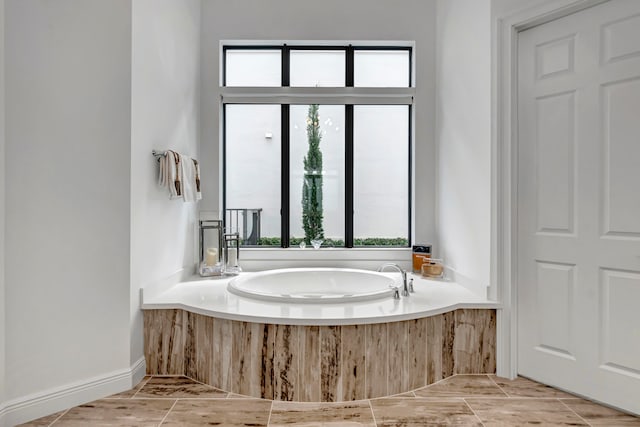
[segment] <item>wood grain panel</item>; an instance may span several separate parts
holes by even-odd
[[[408,389],[411,390],[422,387],[427,385],[427,318],[421,318],[407,321],[408,351]]]
[[[218,318],[213,318],[212,333],[213,359],[211,368],[212,370],[211,377],[213,382],[207,383],[223,390],[233,390],[232,373],[233,347],[233,323],[239,323],[230,320]]]
[[[239,394],[270,399],[315,402],[349,401],[386,396],[418,388],[455,374],[495,373],[496,310],[462,309],[456,311],[420,319],[397,322],[363,325],[329,326],[299,326],[253,323],[213,318],[180,310],[144,310],[144,346],[148,375],[185,375],[218,388]]]
[[[365,335],[366,345],[365,354],[366,360],[365,364],[366,368],[366,398],[371,398],[385,396],[387,391],[387,370],[388,366],[387,325],[385,322],[380,324],[370,324],[365,326]]]
[[[342,393],[341,400],[346,401],[365,399],[365,346],[364,325],[349,325],[347,326],[342,326],[342,362],[341,367]]]
[[[408,390],[408,384],[409,362],[407,333],[408,321],[403,321],[399,322],[387,323],[387,332],[388,336],[387,345],[388,362],[387,375],[387,389],[386,394],[389,395],[401,393]]]
[[[301,385],[298,395],[300,401],[307,401],[316,402],[321,401],[320,384],[321,379],[320,344],[320,326],[302,326],[300,329],[299,347],[300,355],[300,381]]]
[[[341,367],[341,326],[320,326],[320,348],[321,370],[321,389],[320,387],[321,399],[324,402],[334,402],[339,401],[341,394],[341,381],[340,377]]]
[[[479,310],[461,309],[455,311],[455,331],[453,355],[454,357],[454,374],[495,373],[496,362],[495,359],[495,326],[496,322],[494,310]]]
[[[297,400],[297,396],[299,387],[299,327],[288,325],[275,325],[275,347],[273,364],[274,374],[273,378],[274,400],[290,401]]]

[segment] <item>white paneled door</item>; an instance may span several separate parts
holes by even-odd
[[[518,47],[518,242],[517,246],[518,344],[518,371],[521,375],[640,414],[640,0],[613,0],[520,33]]]

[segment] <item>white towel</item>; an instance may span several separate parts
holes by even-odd
[[[181,167],[181,175],[182,195],[185,202],[190,202],[200,200],[202,197],[200,192],[198,192],[198,188],[196,180],[197,176],[197,169],[193,159],[182,154],[180,163]]]
[[[180,155],[176,152],[168,150],[160,160],[160,167],[158,183],[169,190],[169,198],[174,199],[180,197],[181,193],[180,174],[181,176],[180,159]]]

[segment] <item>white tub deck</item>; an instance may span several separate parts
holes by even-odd
[[[455,282],[426,279],[418,275],[408,274],[408,279],[413,277],[415,292],[409,297],[403,297],[399,300],[391,298],[376,300],[330,304],[284,304],[280,302],[257,300],[233,294],[227,290],[228,282],[233,278],[217,279],[210,279],[195,277],[191,280],[174,285],[159,293],[143,291],[142,302],[142,309],[182,309],[207,316],[249,322],[295,325],[343,325],[366,324],[407,320],[431,316],[462,308],[500,308],[500,304],[477,295]],[[401,286],[401,278],[399,273],[386,273],[396,280],[397,285]]]

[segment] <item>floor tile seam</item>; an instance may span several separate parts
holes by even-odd
[[[139,397],[129,399],[131,400],[182,400],[191,399],[196,400],[194,399],[203,400],[223,400],[226,398],[201,398],[195,397],[191,398],[187,397],[165,396],[167,397]],[[114,400],[118,400],[116,399],[111,399]]]
[[[592,424],[590,423],[584,418],[559,398],[557,400],[564,406],[573,413],[579,418],[583,421],[589,426],[592,426]]]
[[[144,382],[129,399],[132,399],[136,397],[136,396],[142,389],[154,376],[149,376]]]
[[[373,410],[372,403],[371,399],[367,399],[370,411],[371,411],[372,418],[373,420],[374,426],[377,426],[378,424],[376,419],[375,414]]]
[[[176,399],[172,406],[170,408],[165,415],[158,425],[158,427],[160,427],[165,421],[178,402],[178,399]]]
[[[53,425],[63,416],[73,408],[68,408],[62,412],[56,419],[49,424],[49,427],[51,427]]]
[[[480,425],[484,427],[484,424],[481,419],[476,412],[466,400],[466,399],[463,398],[462,400],[469,409],[474,415],[480,424]]]
[[[491,375],[487,375],[488,378],[509,398],[513,397],[504,389],[499,385]]]
[[[493,399],[498,400],[512,401],[529,400],[545,400],[543,401],[560,400],[556,397],[540,396],[524,396],[504,397],[482,396],[464,396],[463,399],[468,399],[489,400]]]
[[[193,378],[186,375],[183,376],[187,378],[189,378],[188,379],[197,383],[214,389],[222,392],[227,393],[227,395],[232,393],[233,392],[216,387]]]
[[[269,415],[266,426],[268,427],[270,425],[272,413],[273,411],[273,405],[274,401],[272,400],[271,400],[270,411],[269,410]]]

